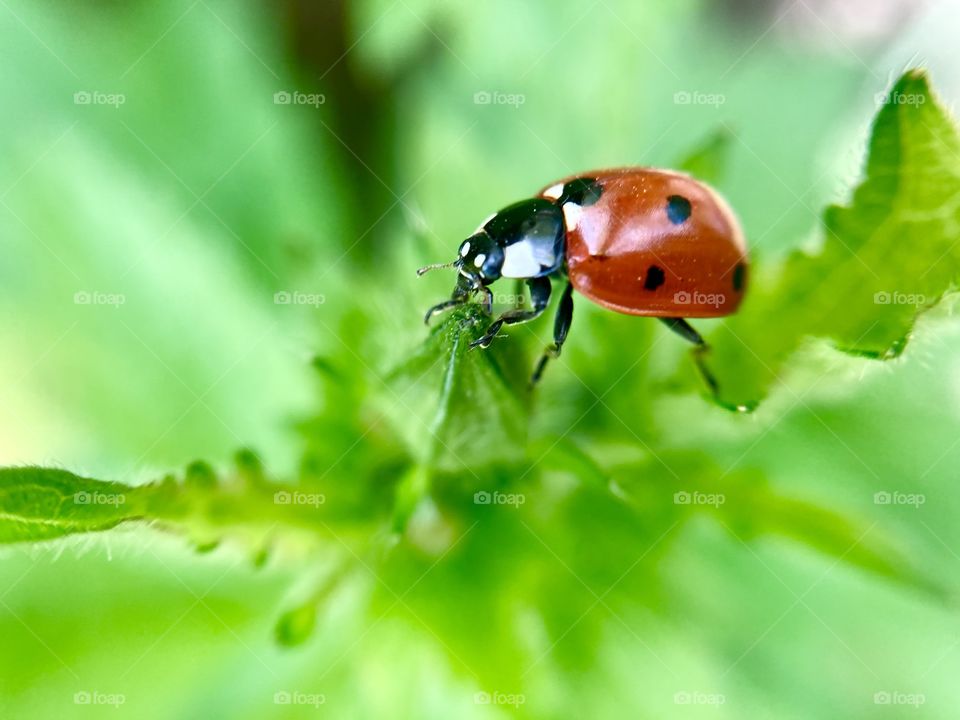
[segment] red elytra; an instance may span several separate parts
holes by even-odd
[[[599,198],[593,204],[565,205],[567,269],[570,281],[578,292],[604,307],[626,314],[659,317],[721,317],[737,311],[746,287],[748,260],[743,233],[735,216],[725,200],[710,187],[682,173],[643,167],[631,167],[576,174],[545,187],[537,196],[554,199],[564,184],[580,178],[593,179],[600,188]]]

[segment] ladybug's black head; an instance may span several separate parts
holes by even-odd
[[[504,258],[504,251],[493,238],[481,229],[461,243],[457,258],[449,263],[429,265],[418,270],[418,276],[430,270],[449,267],[455,267],[466,282],[467,286],[475,288],[493,283],[501,277],[501,268]]]
[[[477,284],[487,285],[501,278],[501,269],[504,259],[504,251],[494,239],[486,231],[481,230],[465,240],[461,245],[458,252],[457,266],[460,274]]]

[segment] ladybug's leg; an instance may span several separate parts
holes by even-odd
[[[437,304],[433,306],[425,313],[424,320],[425,325],[429,323],[433,316],[459,305],[465,303],[465,298],[463,299],[451,299]]]
[[[545,350],[536,367],[531,379],[531,386],[538,382],[549,359],[559,357],[563,345],[566,339],[573,318],[573,309],[572,284],[568,283],[561,297],[556,314],[554,328],[554,343]]]
[[[718,383],[704,361],[704,356],[709,352],[710,348],[699,333],[682,318],[660,318],[669,328],[694,345],[693,356],[698,369],[713,395],[717,395],[719,390]]]
[[[428,325],[433,316],[458,305],[465,303],[469,297],[470,293],[474,289],[467,279],[460,275],[458,279],[452,294],[451,299],[444,301],[433,306],[425,313],[424,319],[424,323]],[[487,293],[487,301],[483,304],[489,315],[491,312],[490,306],[491,294],[488,288],[483,288]]]
[[[488,347],[504,324],[510,325],[530,321],[540,316],[548,306],[551,293],[551,285],[549,277],[530,278],[527,282],[530,290],[532,310],[522,310],[516,309],[505,312],[489,326],[485,334],[477,340],[471,343],[471,347]]]
[[[479,291],[484,293],[484,297],[482,301],[483,308],[488,315],[493,315],[493,291],[487,286],[483,286]]]

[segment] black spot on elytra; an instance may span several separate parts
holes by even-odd
[[[735,292],[741,292],[744,286],[746,277],[746,266],[742,263],[738,263],[735,268],[733,274],[733,288]]]
[[[655,265],[653,265],[648,269],[644,283],[644,289],[652,291],[660,287],[665,282],[665,275],[663,269]]]
[[[570,202],[584,207],[592,205],[600,199],[603,190],[594,178],[578,178],[569,182],[565,185],[557,202],[561,205]]]
[[[690,217],[692,209],[690,201],[685,197],[677,195],[672,195],[667,198],[666,212],[669,219],[672,223],[678,225],[683,223]]]

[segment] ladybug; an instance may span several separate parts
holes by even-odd
[[[451,298],[428,309],[425,323],[436,314],[467,301],[474,294],[480,294],[487,313],[492,314],[493,295],[489,285],[503,277],[526,280],[533,308],[507,310],[491,323],[484,335],[470,345],[486,349],[503,326],[530,321],[542,315],[549,303],[553,278],[564,282],[555,321],[552,346],[547,348],[537,365],[531,381],[537,383],[549,359],[558,357],[572,323],[574,290],[605,308],[631,315],[656,317],[695,346],[697,364],[714,393],[717,385],[701,360],[708,345],[686,319],[728,316],[738,309],[747,285],[748,259],[743,233],[730,207],[714,189],[680,172],[642,167],[632,167],[584,173],[557,181],[530,198],[508,206],[488,218],[460,246],[456,260],[419,269],[418,275],[439,267],[455,267],[459,273]]]

